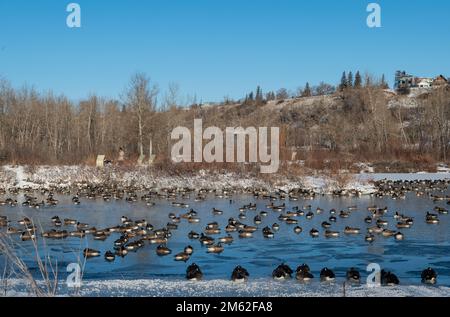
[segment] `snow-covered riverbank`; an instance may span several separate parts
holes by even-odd
[[[145,280],[118,280],[84,281],[80,290],[77,293],[62,286],[60,291],[55,296],[116,297],[126,296],[145,297],[242,297],[344,297],[343,283],[335,283],[331,284],[316,282],[309,284],[302,284],[294,280],[282,282],[276,282],[270,279],[254,279],[242,284],[237,284],[227,280],[212,280],[196,282],[190,282],[183,280],[149,279]],[[392,287],[369,287],[365,285],[345,287],[345,296],[350,297],[450,297],[450,288],[445,286],[403,285]],[[24,284],[16,280],[11,282],[5,296],[16,297],[22,297],[31,295],[23,288]]]
[[[36,167],[20,166],[4,166],[0,171],[0,187],[5,189],[13,187],[20,188],[33,188],[57,186],[58,187],[71,186],[83,183],[90,184],[100,184],[113,183],[125,186],[134,186],[145,189],[152,188],[202,188],[219,190],[226,189],[244,190],[249,189],[261,189],[272,190],[277,189],[288,190],[296,188],[311,190],[317,193],[330,193],[336,190],[342,190],[358,192],[362,194],[370,194],[376,190],[372,182],[383,179],[398,180],[433,180],[450,178],[450,172],[428,173],[394,174],[379,174],[375,173],[361,174],[350,174],[344,184],[329,176],[317,174],[316,176],[288,176],[276,174],[269,176],[260,177],[256,175],[242,175],[230,172],[220,173],[201,170],[191,174],[175,176],[166,174],[160,171],[137,167],[133,169],[120,169],[112,167],[101,169],[85,166],[40,166]]]

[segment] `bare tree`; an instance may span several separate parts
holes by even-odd
[[[135,117],[138,130],[138,140],[137,144],[139,153],[142,157],[144,154],[144,134],[150,115],[155,111],[155,99],[159,90],[156,85],[150,86],[150,79],[144,74],[138,73],[133,75],[130,81],[129,86],[126,92],[126,98],[125,102],[127,107],[132,111]]]

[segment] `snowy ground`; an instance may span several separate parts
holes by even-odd
[[[289,190],[294,188],[311,189],[318,193],[330,193],[335,189],[354,190],[364,194],[370,194],[376,190],[371,182],[382,179],[401,180],[425,179],[429,180],[450,178],[450,171],[446,168],[440,168],[438,173],[385,174],[370,173],[354,174],[344,186],[328,176],[305,176],[291,177],[275,174],[267,178],[263,178],[247,175],[241,175],[229,172],[225,173],[211,173],[201,170],[191,175],[184,176],[170,176],[144,168],[137,167],[132,170],[121,170],[110,167],[104,169],[82,166],[41,166],[37,167],[11,166],[4,166],[0,171],[0,188],[16,187],[21,188],[33,188],[55,186],[70,186],[82,183],[98,184],[115,182],[125,186],[132,185],[143,188],[170,188],[179,187],[217,189],[233,188],[239,190],[252,189],[256,188],[270,190],[278,189]]]
[[[294,280],[278,282],[268,279],[251,280],[242,284],[238,284],[224,280],[215,280],[196,282],[191,282],[179,280],[169,280],[156,279],[152,280],[125,280],[91,281],[84,282],[79,292],[71,291],[64,287],[55,296],[118,297],[132,296],[137,297],[340,297],[344,296],[343,284],[336,283],[332,284],[315,282],[310,284],[301,284]],[[365,285],[359,286],[345,286],[345,296],[351,297],[450,297],[450,288],[442,286],[438,287],[419,285],[404,285],[393,287],[369,287]],[[17,280],[12,282],[6,296],[24,297],[30,294],[23,289],[23,284]],[[5,292],[1,292],[0,296],[5,296]]]

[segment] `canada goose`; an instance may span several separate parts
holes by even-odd
[[[378,226],[375,226],[368,228],[368,232],[371,233],[378,233],[376,234],[382,233],[384,229],[377,225]]]
[[[157,247],[156,252],[158,256],[164,256],[169,255],[172,251],[164,245],[162,244]]]
[[[300,226],[296,226],[294,229],[294,233],[298,234],[302,233],[303,230]]]
[[[262,229],[264,239],[265,238],[273,238],[274,236],[274,234],[269,227],[266,227]]]
[[[181,252],[177,254],[174,257],[175,261],[183,261],[185,262],[189,260],[190,256],[190,255],[185,252]]]
[[[176,230],[178,229],[178,225],[174,223],[167,223],[166,228],[169,230]]]
[[[285,220],[286,224],[294,225],[298,224],[298,220],[290,218],[289,218]]]
[[[126,256],[128,254],[128,250],[123,246],[121,246],[116,249],[116,255],[122,257],[122,258]]]
[[[421,274],[421,279],[422,283],[426,284],[430,284],[433,285],[437,283],[437,273],[431,268],[426,268]]]
[[[360,275],[359,271],[354,268],[350,268],[347,272],[346,275],[347,281],[351,283],[358,284],[360,283]]]
[[[397,232],[388,229],[384,229],[382,232],[382,236],[387,237],[391,237],[395,235],[396,233]]]
[[[225,244],[231,244],[234,240],[234,239],[231,235],[227,235],[227,236],[219,238],[218,241]]]
[[[254,217],[254,223],[257,225],[262,223],[262,221],[261,216],[257,215]]]
[[[88,259],[94,257],[99,257],[101,255],[99,251],[92,249],[91,249],[88,248],[84,249],[83,253],[84,257]]]
[[[334,216],[330,216],[329,219],[330,222],[337,222],[337,218]]]
[[[426,219],[426,223],[429,224],[439,224],[440,221],[439,220],[437,215],[433,214],[427,212]]]
[[[396,240],[403,240],[404,238],[404,237],[403,233],[399,232],[396,232],[394,236]]]
[[[191,223],[199,223],[200,221],[200,219],[196,217],[192,216],[188,218],[188,222]]]
[[[257,231],[257,227],[254,226],[244,225],[242,229],[242,231],[247,232],[248,232],[252,233]]]
[[[365,238],[365,241],[368,242],[373,242],[375,240],[375,236],[371,234],[367,234]]]
[[[307,217],[305,218],[309,220],[312,219],[314,217],[314,213],[310,212],[308,212],[305,217]]]
[[[323,222],[322,222],[321,226],[326,229],[330,228],[331,226],[331,224],[325,221]]]
[[[239,233],[239,238],[249,238],[253,237],[253,233],[251,232],[240,230]]]
[[[77,222],[76,227],[78,230],[85,229],[86,229],[90,226],[88,224]]]
[[[272,273],[272,275],[273,279],[278,280],[283,280],[291,278],[291,274],[293,273],[292,269],[287,265],[283,263],[284,264],[279,265]]]
[[[0,228],[2,227],[6,227],[8,224],[9,223],[6,217],[2,218],[0,215]]]
[[[433,209],[436,211],[440,214],[448,214],[448,210],[444,208],[437,206]]]
[[[381,272],[381,282],[382,286],[392,286],[397,285],[399,284],[399,280],[396,275],[390,272],[387,272],[383,270]]]
[[[333,271],[325,267],[325,268],[322,269],[320,273],[320,278],[322,282],[333,281],[335,280],[335,275]]]
[[[223,213],[224,212],[215,208],[214,207],[212,211],[213,215],[222,215]]]
[[[402,222],[398,222],[396,225],[397,228],[400,229],[406,228],[406,229],[411,227],[411,225],[407,223]]]
[[[380,226],[386,226],[388,225],[388,221],[382,219],[378,219],[376,222],[377,225]]]
[[[272,230],[274,231],[278,231],[280,229],[280,225],[276,223],[275,222],[272,226]]]
[[[202,233],[200,236],[199,240],[202,245],[210,245],[214,244],[214,238],[207,236]]]
[[[189,245],[184,248],[184,252],[189,255],[192,255],[194,251],[193,247]]]
[[[247,270],[244,268],[240,266],[237,266],[233,271],[231,276],[231,280],[234,282],[238,282],[239,283],[247,281],[248,277],[249,279],[249,274]]]
[[[8,227],[8,229],[6,229],[6,233],[9,234],[21,234],[22,232],[22,230],[12,227]]]
[[[207,248],[207,253],[212,253],[219,254],[223,252],[224,250],[224,248],[220,242],[218,244],[209,246]]]
[[[71,225],[76,225],[77,223],[77,221],[72,219],[64,219],[64,225],[68,226]]]
[[[313,229],[310,230],[310,236],[314,238],[319,237],[319,232],[318,230],[313,228]]]
[[[326,230],[324,234],[326,238],[335,238],[339,237],[339,232],[336,231]]]
[[[217,229],[219,228],[219,224],[217,222],[213,222],[208,224],[207,223],[206,229]]]
[[[82,230],[77,231],[79,230],[75,231],[69,232],[69,235],[70,237],[83,238],[86,236],[86,233]]]
[[[27,231],[21,234],[21,239],[22,241],[26,241],[35,240],[36,238],[35,234]]]
[[[236,232],[237,231],[237,227],[231,224],[228,224],[225,229],[226,232],[228,233],[232,232]]]
[[[221,232],[221,230],[217,228],[209,228],[207,227],[204,232],[205,232],[205,234],[211,235],[220,234]]]
[[[285,210],[286,206],[283,202],[283,204],[278,206],[274,206],[273,205],[272,210],[277,211],[281,211]]]
[[[138,241],[129,242],[128,244],[124,245],[125,249],[128,251],[138,252],[136,251],[144,246],[144,245],[143,241],[138,240]],[[162,254],[165,252],[161,251],[161,254],[158,253],[158,247],[157,250],[158,255],[165,255],[167,254]],[[171,251],[168,249],[167,249],[167,250]],[[168,254],[171,252],[167,253]]]
[[[354,228],[347,226],[346,226],[344,230],[344,233],[347,234],[358,234],[360,233],[360,229],[358,228]]]
[[[108,237],[108,235],[103,232],[96,232],[94,235],[94,240],[103,241],[105,241]]]
[[[84,229],[85,233],[88,234],[95,234],[97,230],[95,227],[92,227]]]
[[[17,222],[21,225],[28,226],[32,224],[32,222],[29,218],[25,217]]]
[[[200,269],[199,266],[194,263],[187,268],[186,273],[186,279],[192,281],[198,281],[202,279],[203,275],[203,274]]]
[[[61,231],[53,230],[49,230],[51,231],[43,232],[42,235],[44,238],[55,239],[64,239],[68,237],[69,235],[69,233],[65,230]]]
[[[115,254],[110,251],[107,251],[104,256],[106,261],[111,262],[113,262],[115,259]]]
[[[314,278],[312,274],[311,274],[309,266],[305,264],[303,264],[299,266],[296,271],[296,279],[302,282],[307,282]]]

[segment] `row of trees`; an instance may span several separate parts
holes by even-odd
[[[333,95],[339,98],[320,98],[303,107],[283,107],[279,109],[263,106],[267,100],[288,99],[290,94],[284,89],[264,94],[260,87],[239,104],[230,100],[213,107],[203,107],[197,104],[187,108],[179,107],[179,89],[175,84],[161,97],[156,85],[143,74],[134,75],[120,101],[102,98],[94,95],[75,104],[63,96],[57,96],[51,93],[42,95],[32,89],[13,89],[6,80],[0,81],[0,162],[14,162],[50,164],[55,163],[78,163],[93,159],[98,153],[103,153],[114,159],[121,146],[129,158],[149,153],[151,143],[160,160],[169,160],[170,132],[177,126],[191,127],[195,118],[202,118],[205,126],[280,126],[286,136],[284,145],[286,149],[293,147],[306,150],[323,149],[332,152],[334,156],[351,155],[358,159],[376,160],[394,157],[402,151],[419,155],[427,154],[435,159],[448,160],[450,133],[450,92],[448,87],[442,87],[414,100],[416,107],[399,107],[389,103],[390,98],[383,88],[383,79],[377,80],[367,75],[359,86],[358,72],[351,86]],[[334,87],[323,83],[315,87],[305,86],[301,91],[303,96],[334,93]]]
[[[356,73],[354,77],[351,70],[348,74],[344,71],[341,78],[339,86],[339,91],[343,91],[347,89],[359,89],[363,87],[363,86],[367,87],[375,85],[382,89],[389,89],[389,86],[385,79],[384,73],[380,79],[377,84],[372,82],[372,77],[368,74],[365,75],[364,82],[359,70]]]
[[[383,74],[380,80],[374,80],[371,75],[367,74],[363,77],[358,70],[354,76],[352,71],[348,72],[348,74],[344,71],[337,89],[335,86],[321,81],[317,86],[312,87],[308,81],[304,87],[300,87],[294,92],[290,92],[285,88],[281,88],[275,92],[274,91],[270,91],[263,95],[260,85],[256,88],[256,92],[251,92],[245,95],[243,100],[243,104],[251,104],[262,105],[269,101],[278,100],[283,100],[291,98],[321,96],[334,94],[337,90],[341,92],[347,89],[359,89],[364,87],[368,87],[376,85],[382,89],[389,89],[389,86],[385,79],[385,75]]]

